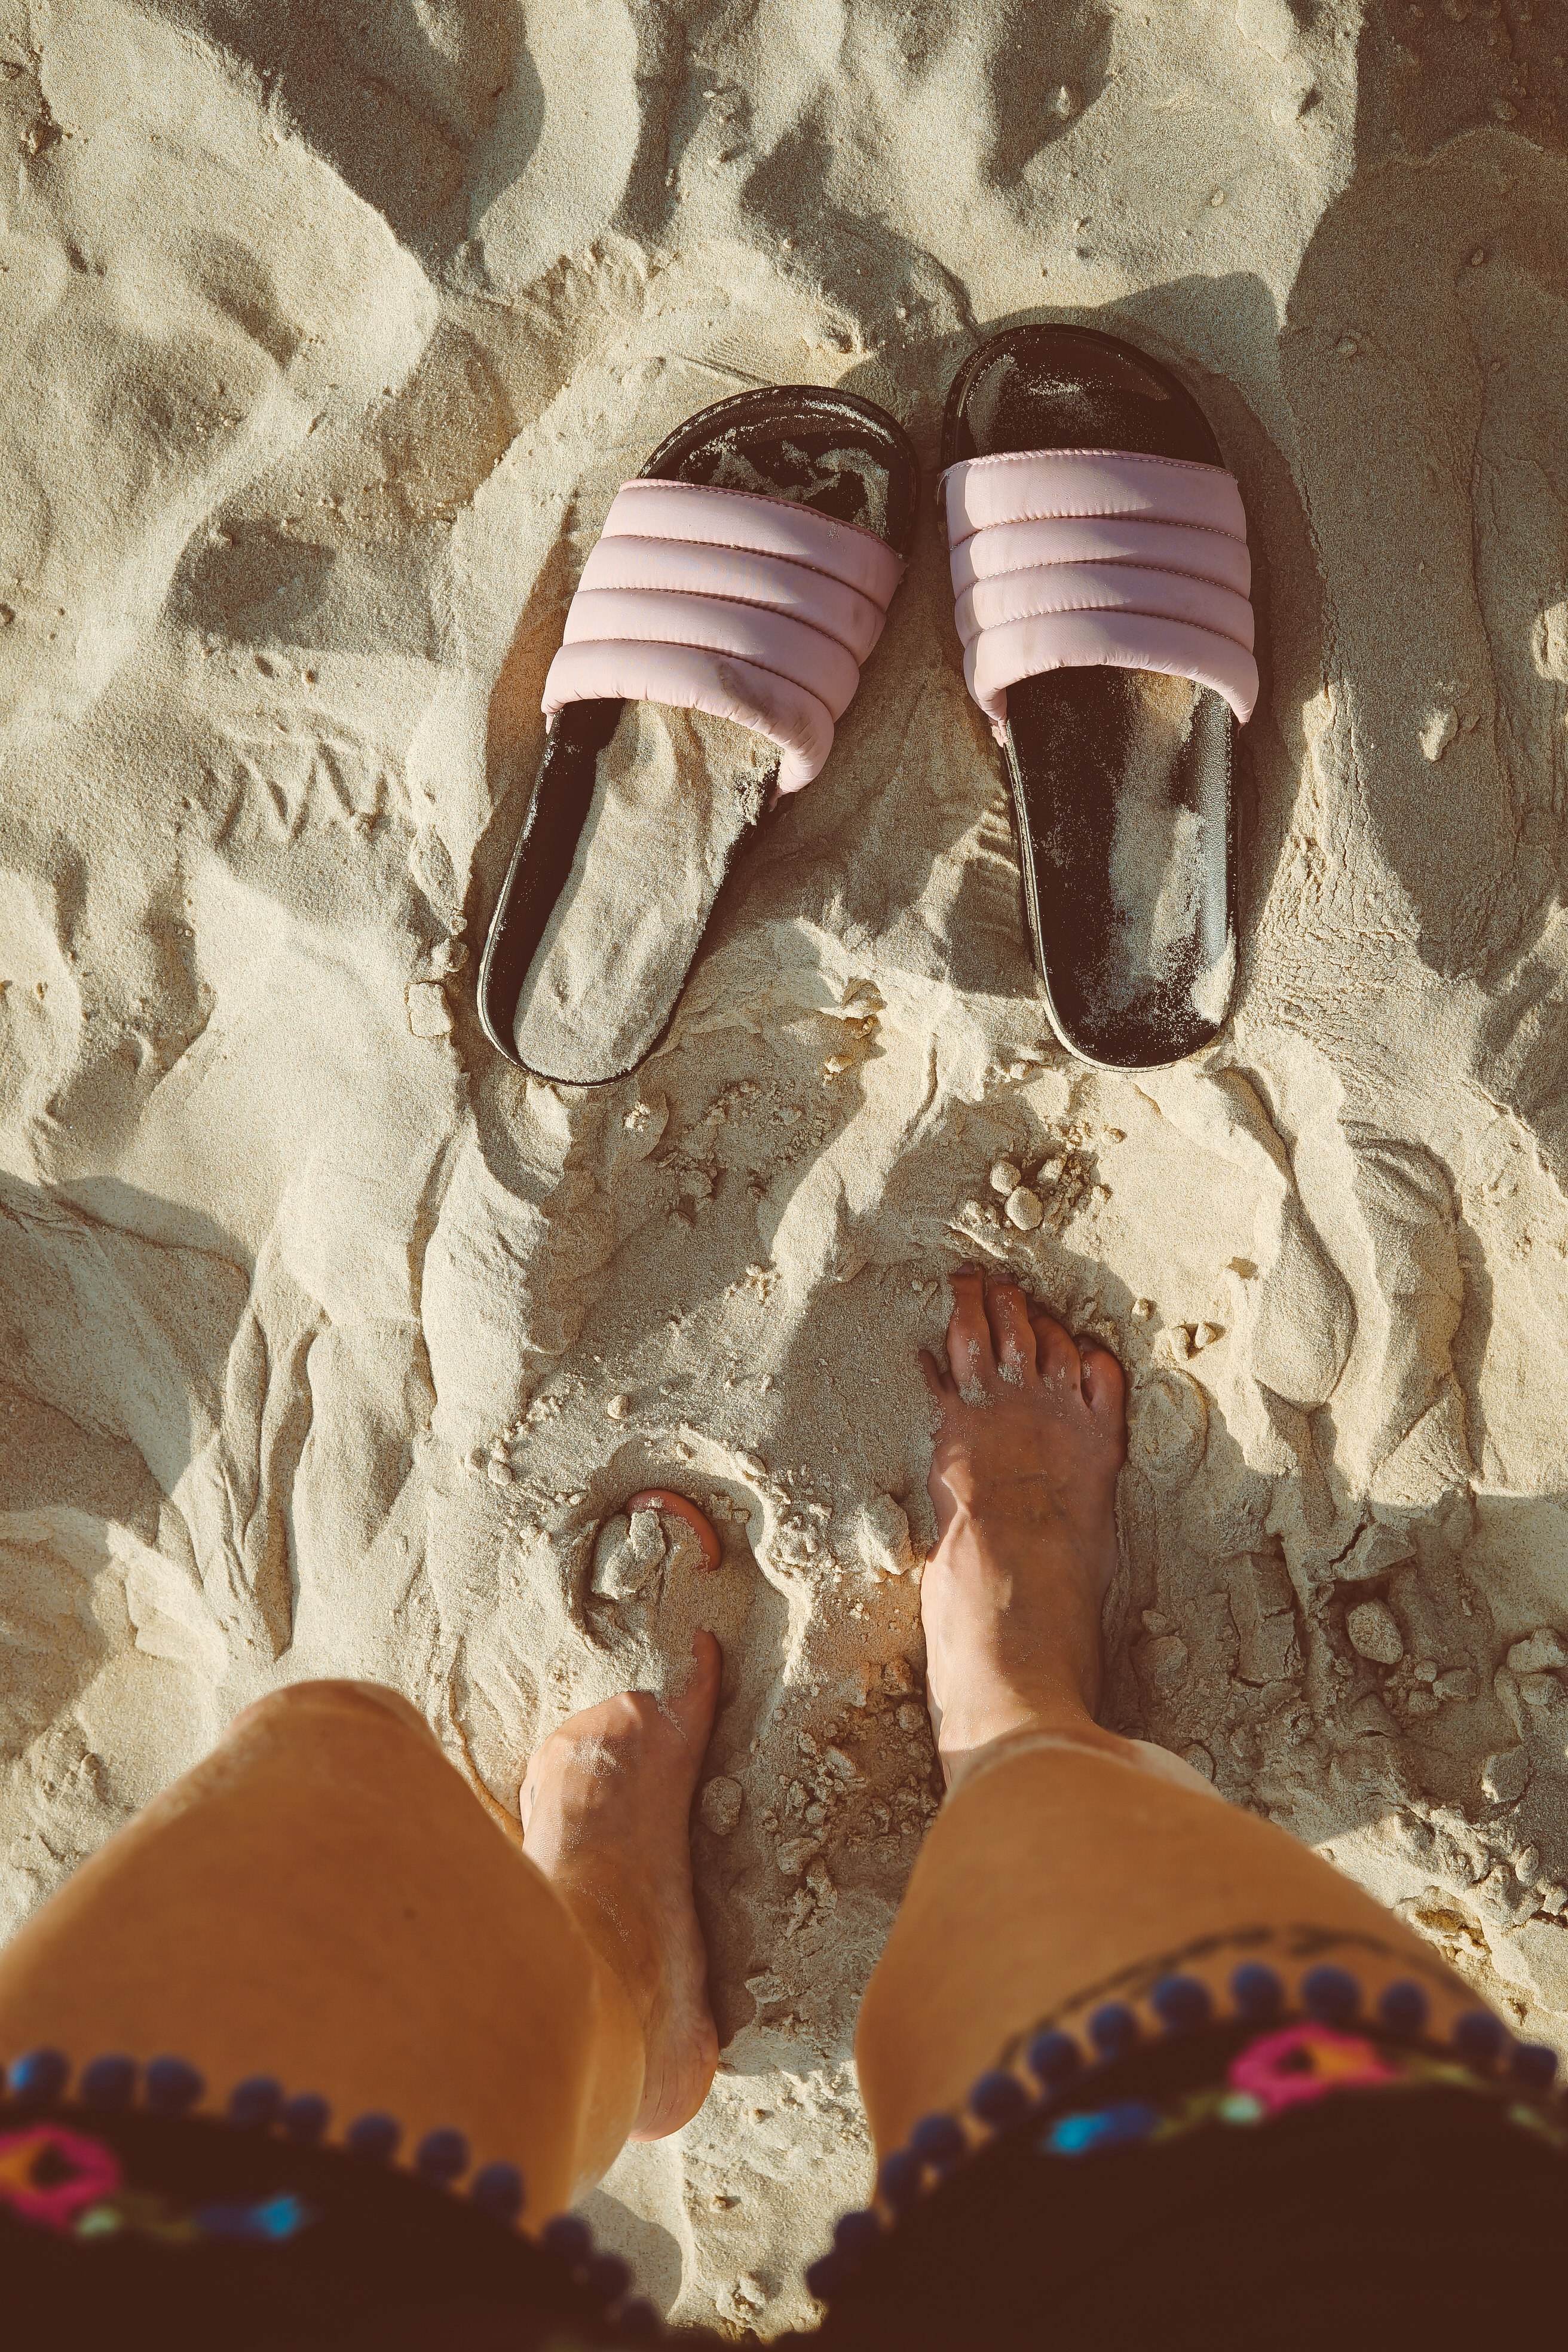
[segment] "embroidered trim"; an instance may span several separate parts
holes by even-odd
[[[279,2190],[261,2200],[210,2202],[192,2207],[163,2194],[128,2188],[118,2153],[103,2140],[47,2122],[0,2135],[0,2205],[24,2223],[78,2240],[97,2241],[128,2233],[184,2247],[201,2242],[279,2243],[297,2235],[321,2218],[314,2208],[289,2190]]]
[[[1501,2105],[1508,2121],[1532,2130],[1558,2151],[1568,2150],[1568,2129],[1546,2117],[1536,2104],[1519,2099],[1516,2086],[1479,2077],[1471,2068],[1409,2048],[1391,2048],[1312,2021],[1258,2036],[1230,2060],[1222,2083],[1161,2105],[1143,2100],[1125,2100],[1073,2111],[1050,2122],[1035,2144],[1043,2157],[1075,2158],[1128,2145],[1165,2143],[1207,2126],[1253,2127],[1328,2097],[1439,2087],[1462,2090]]]

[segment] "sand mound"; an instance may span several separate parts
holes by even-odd
[[[0,1626],[6,1649],[0,1918],[13,1924],[257,1692],[322,1670],[391,1679],[503,1802],[540,1729],[662,1657],[680,1563],[647,1591],[595,1543],[633,1487],[682,1485],[721,1518],[727,1552],[711,1597],[730,1663],[697,1854],[726,2060],[711,2101],[680,2140],[626,2158],[593,2206],[668,2309],[771,2332],[806,2315],[797,2271],[868,2177],[848,2045],[857,1998],[934,1803],[916,1629],[925,1425],[912,1350],[941,1331],[942,1267],[976,1248],[1117,1348],[1134,1377],[1112,1711],[1363,1876],[1549,2039],[1568,2040],[1568,1712],[1559,1671],[1568,1623],[1568,1111],[1563,808],[1568,640],[1563,18],[1557,7],[1250,0],[656,10],[564,0],[518,11],[58,0],[0,36],[0,108],[17,163],[0,259]],[[1250,509],[1267,695],[1243,742],[1243,949],[1235,1026],[1206,1066],[1119,1083],[1056,1053],[1030,969],[994,751],[962,689],[942,551],[928,509],[904,589],[826,772],[738,864],[670,1036],[637,1077],[587,1095],[526,1084],[481,1043],[468,961],[540,751],[539,693],[572,584],[616,486],[691,408],[759,380],[840,383],[889,404],[930,457],[947,380],[980,331],[1024,316],[1119,326],[1184,373],[1210,413]],[[1008,1223],[987,1179],[1005,1158],[1046,1206],[1033,1231]]]

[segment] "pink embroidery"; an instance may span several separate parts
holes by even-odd
[[[0,2136],[0,2202],[10,2206],[21,2218],[53,2230],[65,2231],[78,2213],[120,2188],[122,2177],[115,2154],[101,2142],[47,2125]]]
[[[1371,2042],[1317,2023],[1303,2023],[1256,2040],[1232,2061],[1226,2076],[1231,2088],[1257,2098],[1270,2116],[1343,2089],[1373,2087],[1400,2080]]]

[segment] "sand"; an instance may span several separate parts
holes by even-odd
[[[1568,702],[1567,14],[1550,0],[914,6],[785,0],[754,10],[554,0],[521,9],[58,0],[4,9],[0,105],[15,155],[0,254],[0,1616],[5,1648],[0,1925],[14,1926],[257,1693],[321,1672],[384,1676],[504,1804],[538,1733],[632,1674],[656,1675],[694,1604],[679,1558],[646,1591],[595,1539],[634,1487],[678,1483],[720,1517],[726,1560],[708,1599],[729,1658],[696,1859],[725,2057],[708,2107],[679,2139],[623,2158],[591,2209],[676,2315],[769,2333],[809,2315],[798,2272],[869,2177],[849,2045],[856,2002],[936,1801],[917,1628],[927,1432],[913,1351],[942,1330],[944,1268],[976,1249],[1119,1349],[1134,1382],[1109,1718],[1182,1755],[1394,1902],[1531,2032],[1568,2047],[1568,1209],[1563,797]],[[1120,328],[1184,374],[1209,412],[1250,512],[1265,697],[1241,743],[1240,950],[1234,1024],[1202,1065],[1117,1080],[1055,1048],[1027,954],[995,748],[963,691],[943,553],[927,499],[905,583],[825,773],[742,852],[668,1038],[636,1076],[593,1092],[529,1084],[485,1046],[471,1005],[472,961],[540,751],[539,693],[573,582],[616,487],[687,412],[759,380],[839,383],[890,406],[931,459],[945,384],[982,331],[1026,316]],[[1045,1213],[1020,1228],[988,1181],[1004,1161]]]

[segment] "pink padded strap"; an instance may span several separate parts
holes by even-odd
[[[1196,680],[1221,694],[1242,722],[1249,717],[1258,690],[1244,510],[1236,479],[1221,468],[1138,453],[1085,449],[1009,453],[964,461],[948,469],[943,481],[952,575],[969,689],[1005,741],[1007,687],[1058,667],[1109,665],[1153,670]]]
[[[637,478],[618,490],[568,612],[563,641],[547,676],[542,709],[549,719],[574,699],[645,699],[734,719],[776,742],[781,750],[778,792],[796,792],[818,773],[831,748],[835,723],[850,702],[903,568],[902,559],[875,534],[786,500],[680,482]]]

